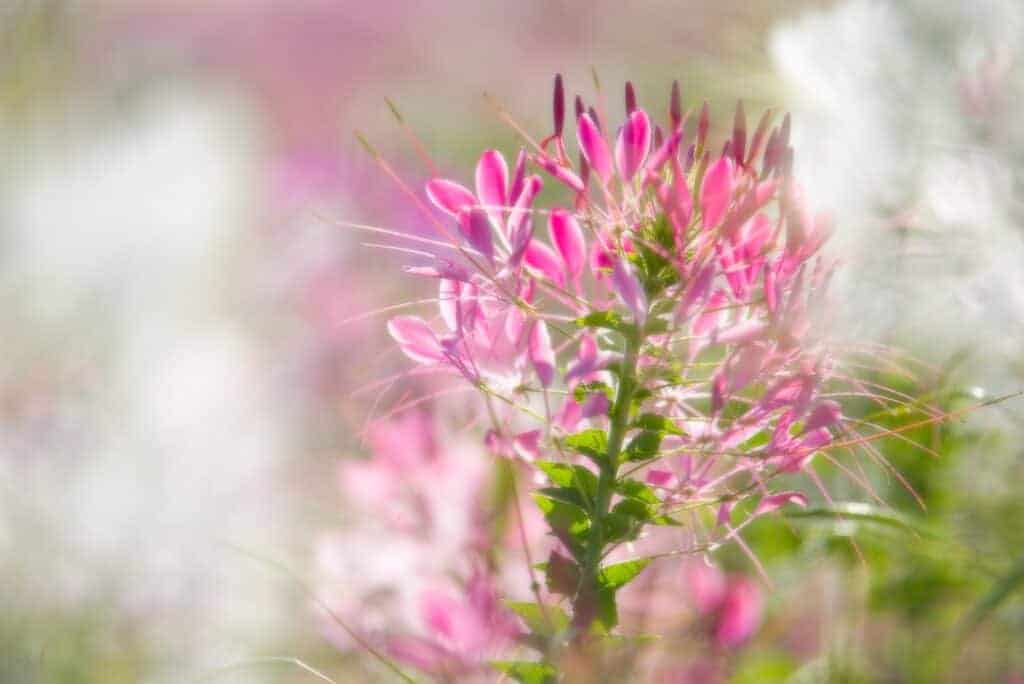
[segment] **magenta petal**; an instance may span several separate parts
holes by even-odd
[[[532,204],[543,185],[542,181],[539,176],[533,175],[525,180],[523,189],[516,201],[513,209],[508,217],[507,231],[510,247],[509,265],[513,267],[517,266],[531,238],[533,229],[531,210]]]
[[[748,639],[757,629],[761,623],[762,603],[760,590],[753,581],[742,578],[731,582],[722,605],[720,615],[715,632],[715,638],[722,647],[735,648]]]
[[[456,182],[445,179],[432,179],[426,185],[426,192],[430,200],[434,205],[453,216],[457,216],[461,211],[477,204],[475,196],[466,188]]]
[[[459,225],[460,231],[470,245],[484,256],[489,262],[493,261],[494,250],[491,232],[492,230],[491,223],[488,219],[488,214],[485,210],[478,208],[473,208],[461,212],[459,216]]]
[[[822,428],[827,428],[839,421],[841,417],[841,407],[836,401],[826,400],[813,409],[806,421],[803,430],[806,433]]]
[[[709,168],[703,180],[700,199],[703,216],[703,227],[708,228],[717,226],[724,216],[730,201],[733,185],[733,172],[731,159],[723,156]]]
[[[790,491],[762,497],[754,511],[753,515],[756,516],[766,514],[777,510],[785,505],[792,503],[804,508],[808,505],[807,497],[802,493],[794,491]]]
[[[460,282],[449,279],[441,279],[439,287],[439,306],[442,318],[450,331],[456,332],[461,329],[460,302]]]
[[[554,209],[549,218],[549,229],[552,241],[556,248],[570,276],[573,280],[577,279],[582,272],[586,261],[586,249],[583,231],[573,215],[569,212],[562,209]]]
[[[399,345],[401,349],[409,358],[420,363],[428,364],[443,360],[445,356],[441,345],[433,331],[422,319],[412,316],[399,316],[390,320],[387,325],[388,331],[391,336]]]
[[[616,293],[622,301],[631,311],[638,326],[642,326],[646,323],[647,307],[646,295],[630,264],[624,259],[619,259],[615,264],[612,276],[613,286]]]
[[[607,144],[600,131],[589,114],[585,113],[578,118],[577,132],[579,145],[590,166],[607,185],[613,173],[612,161]]]
[[[524,263],[530,268],[560,286],[564,285],[565,280],[561,262],[557,256],[551,248],[535,239],[532,239],[526,249],[524,256]]]
[[[477,195],[481,204],[485,206],[487,212],[496,227],[503,225],[504,213],[509,201],[507,194],[508,179],[509,173],[507,164],[501,153],[495,150],[486,150],[481,156],[477,165],[475,175],[475,180]]]
[[[582,179],[568,167],[560,165],[558,162],[545,156],[535,156],[531,158],[535,163],[555,178],[564,184],[575,192],[581,192],[585,189],[585,185]]]
[[[536,373],[541,383],[545,388],[550,386],[554,378],[555,366],[555,358],[546,324],[542,321],[538,321],[534,324],[529,341],[529,357]]]
[[[617,138],[615,148],[615,160],[620,176],[625,182],[629,182],[643,165],[649,152],[651,141],[651,128],[648,116],[642,109],[635,109],[629,116],[627,123],[623,126]]]

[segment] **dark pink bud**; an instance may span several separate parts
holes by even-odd
[[[698,122],[697,139],[696,143],[699,148],[703,149],[706,143],[710,124],[709,104],[705,101],[703,104]]]
[[[577,94],[574,101],[574,108],[575,118],[578,120],[581,115],[586,111],[582,98]]]
[[[674,131],[681,127],[682,119],[682,108],[680,88],[678,81],[673,81],[670,98],[670,107],[669,109],[670,119]]]
[[[556,136],[561,136],[563,131],[565,112],[565,101],[563,85],[563,80],[561,74],[557,74],[555,78],[553,97],[553,109],[554,131]]]
[[[590,117],[592,121],[598,129],[598,130],[602,130],[603,126],[602,122],[598,116],[596,111],[593,106],[588,107],[587,113]]]
[[[625,85],[625,106],[627,115],[632,114],[637,107],[637,101],[634,87],[631,82],[627,81]]]
[[[790,113],[786,113],[783,119],[780,132],[780,141],[784,148],[789,145],[790,141],[791,117]]]
[[[660,125],[656,125],[654,131],[653,144],[655,149],[659,148],[663,145],[664,141],[664,134],[663,130]]]
[[[742,101],[738,101],[735,114],[732,138],[731,152],[733,157],[738,164],[743,164],[745,158],[747,133],[745,109]]]
[[[751,165],[760,153],[765,140],[772,117],[773,113],[771,110],[766,110],[762,115],[759,121],[751,142],[750,148],[747,153],[746,160],[747,165]]]

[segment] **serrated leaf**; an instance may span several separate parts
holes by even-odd
[[[634,422],[634,427],[640,428],[646,430],[678,435],[685,435],[685,432],[672,420],[665,416],[649,413],[639,415]]]
[[[602,586],[613,591],[617,590],[627,584],[638,576],[649,564],[652,559],[646,558],[642,558],[615,564],[601,568],[598,575],[598,580]]]
[[[563,631],[569,627],[570,618],[559,606],[549,605],[542,606],[532,602],[521,602],[505,601],[505,605],[523,619],[532,634],[548,637]]]
[[[590,520],[585,511],[578,506],[556,500],[535,492],[532,496],[537,505],[543,513],[548,524],[552,531],[573,553],[577,558],[583,554],[585,537],[590,527]]]
[[[583,496],[580,491],[572,487],[548,487],[537,490],[537,494],[559,502],[577,507],[585,512],[589,510],[590,506]]]
[[[620,332],[627,332],[632,329],[632,325],[624,321],[621,315],[612,309],[607,311],[595,311],[576,319],[575,323],[578,327],[591,328],[602,328]]]
[[[564,443],[567,448],[576,452],[584,455],[599,463],[605,459],[607,451],[607,435],[602,429],[592,428],[568,436],[564,439]]]
[[[506,674],[522,684],[554,684],[557,680],[557,671],[551,664],[529,661],[492,661],[490,666]]]
[[[598,482],[597,476],[584,466],[544,461],[536,462],[537,467],[545,473],[553,484],[563,487],[570,487],[580,491],[588,498],[592,500],[596,494]]]
[[[644,461],[649,460],[657,456],[660,446],[663,434],[662,432],[653,430],[643,430],[634,437],[627,446],[623,453],[625,460],[632,461]]]
[[[655,505],[659,504],[660,500],[653,489],[648,485],[642,482],[630,479],[618,481],[615,487],[616,492],[627,498],[637,499],[645,503]]]

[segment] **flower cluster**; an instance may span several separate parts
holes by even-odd
[[[546,656],[566,644],[579,645],[617,625],[615,594],[646,567],[652,555],[611,563],[611,555],[652,538],[670,539],[675,546],[655,555],[698,553],[734,538],[751,519],[790,504],[807,505],[804,493],[774,486],[783,475],[806,472],[816,452],[835,443],[844,423],[840,406],[822,392],[834,366],[814,323],[824,310],[823,295],[832,267],[817,254],[830,233],[827,219],[810,213],[793,178],[788,116],[778,127],[767,112],[749,136],[743,105],[738,105],[731,134],[716,155],[710,150],[710,117],[706,103],[691,126],[677,84],[672,87],[665,129],[654,124],[627,83],[624,122],[615,130],[600,111],[575,98],[576,159],[569,153],[563,83],[555,79],[552,135],[520,152],[511,168],[498,150],[485,150],[476,166],[473,189],[450,179],[429,180],[425,194],[440,213],[433,218],[442,239],[428,262],[408,267],[410,273],[439,280],[438,319],[402,315],[389,320],[388,331],[408,358],[479,388],[491,425],[485,441],[493,452],[520,461],[539,485],[532,493],[556,542],[543,566],[550,604],[542,607],[549,629],[531,625]],[[541,209],[539,199],[546,179],[564,192],[562,204]],[[554,602],[555,595],[566,601],[566,613]]]

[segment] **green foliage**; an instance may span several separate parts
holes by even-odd
[[[602,429],[591,428],[566,437],[563,442],[565,447],[575,452],[584,455],[600,465],[606,459],[608,436]]]
[[[557,671],[551,664],[529,661],[494,661],[490,664],[495,669],[508,675],[515,681],[524,684],[554,684],[557,680]]]

